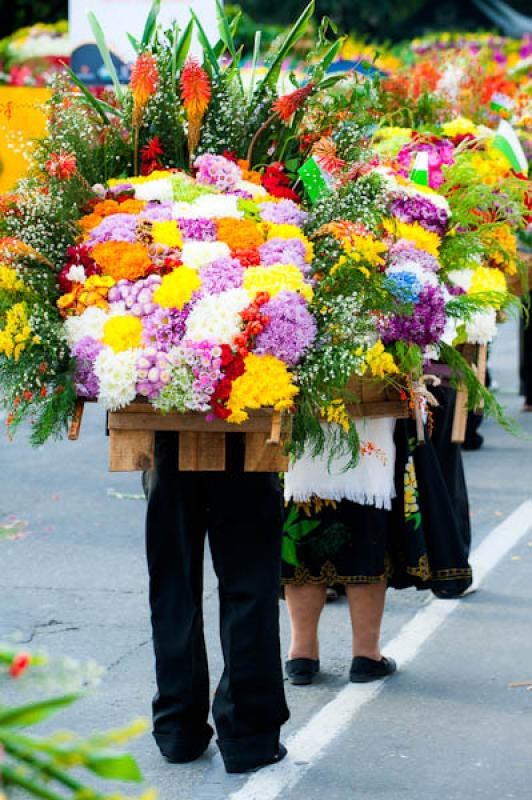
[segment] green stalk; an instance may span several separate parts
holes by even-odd
[[[16,770],[8,766],[4,766],[0,765],[0,777],[4,785],[9,786],[9,785],[16,786],[22,789],[30,795],[41,798],[43,800],[66,800],[63,796],[49,790],[44,787],[40,786],[22,775]]]

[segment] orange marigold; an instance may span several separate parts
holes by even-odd
[[[133,281],[145,276],[149,270],[152,262],[147,249],[143,244],[109,241],[95,245],[92,251],[92,257],[101,268],[104,274],[109,275],[116,280],[125,279]]]
[[[103,218],[99,214],[92,213],[80,218],[77,222],[78,226],[86,233],[87,233],[98,225],[99,225]]]
[[[120,203],[112,199],[108,199],[101,201],[94,206],[93,213],[99,215],[103,218],[117,213],[128,214],[138,214],[142,211],[146,204],[144,201],[138,200],[132,198]]]
[[[224,242],[229,246],[231,250],[244,249],[257,247],[264,243],[264,237],[258,225],[253,220],[243,219],[239,220],[232,218],[221,218],[216,221],[217,229],[217,236],[218,240]]]

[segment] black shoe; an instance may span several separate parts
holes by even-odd
[[[285,758],[287,754],[287,749],[283,744],[279,743],[277,753],[270,759],[252,766],[243,768],[225,766],[226,772],[232,774],[253,773],[265,767],[277,764]]]
[[[472,436],[467,438],[462,444],[462,450],[469,451],[476,451],[480,449],[483,445],[484,441],[484,437],[476,433]]]
[[[286,661],[285,667],[287,676],[290,682],[294,685],[307,685],[312,684],[314,677],[319,673],[320,667],[320,661],[306,658],[297,658]]]
[[[198,739],[192,739],[186,742],[182,741],[172,741],[170,736],[158,734],[153,734],[162,755],[170,764],[183,764],[190,763],[200,758],[207,749],[213,734],[212,728],[204,736]]]
[[[370,682],[384,678],[396,672],[397,668],[396,662],[393,659],[384,657],[379,661],[372,660],[366,657],[355,657],[352,661],[350,672],[350,681],[354,683],[363,683]]]

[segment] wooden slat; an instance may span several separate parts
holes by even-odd
[[[468,394],[466,388],[461,386],[456,393],[456,397],[451,438],[452,443],[463,443],[465,439],[465,435],[467,422],[467,406]]]
[[[179,457],[178,462],[180,471],[225,471],[225,433],[187,431],[179,433]]]
[[[205,415],[193,413],[182,414],[176,413],[166,415],[141,412],[135,407],[129,407],[126,409],[110,413],[108,424],[110,430],[136,430],[140,429],[156,431],[180,431],[214,433],[262,432],[263,433],[270,433],[272,424],[272,412],[258,416],[252,416],[244,422],[237,425],[218,419],[206,422]]]
[[[369,419],[376,418],[390,417],[395,418],[407,418],[410,416],[407,401],[395,400],[390,400],[371,403],[365,403],[346,405],[347,414],[354,418],[360,418],[364,417]]]
[[[277,444],[269,443],[268,435],[257,433],[247,433],[245,441],[245,459],[244,470],[247,472],[285,472],[288,468],[288,457],[283,454],[282,446]]]
[[[68,433],[68,439],[75,442],[79,437],[85,402],[83,398],[78,398],[75,405],[73,416]]]
[[[152,469],[154,461],[154,433],[150,431],[139,430],[133,431],[123,431],[111,430],[109,442],[109,471],[113,472],[128,471],[140,471]]]

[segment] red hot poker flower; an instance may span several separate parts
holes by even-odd
[[[192,155],[195,150],[199,141],[201,125],[211,98],[211,88],[208,75],[194,58],[189,58],[184,65],[180,79],[181,94],[188,121],[188,141],[189,151]]]
[[[155,57],[150,53],[144,53],[138,57],[132,70],[130,84],[134,102],[134,124],[139,125],[146,105],[149,100],[157,90],[159,75]]]

